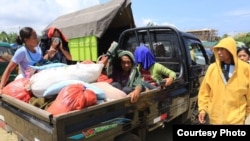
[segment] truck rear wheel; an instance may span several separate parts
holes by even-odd
[[[195,109],[192,113],[190,120],[191,125],[199,125],[198,114],[198,107],[196,108]]]
[[[115,141],[141,141],[141,139],[136,135],[131,133],[127,133],[116,137],[114,140]]]

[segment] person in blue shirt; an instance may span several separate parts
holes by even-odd
[[[25,27],[20,30],[19,35],[16,41],[17,41],[18,44],[23,44],[24,42],[24,45],[18,49],[17,49],[15,53],[5,70],[2,76],[0,86],[0,93],[2,93],[2,90],[3,88],[6,84],[12,71],[13,71],[18,65],[21,71],[22,77],[26,78],[30,77],[27,70],[29,69],[29,65],[33,65],[41,60],[42,60],[43,57],[41,49],[38,46],[39,41],[35,30],[33,28],[29,27]]]

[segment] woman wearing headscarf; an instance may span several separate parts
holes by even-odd
[[[46,39],[42,39],[40,45],[42,49],[44,55],[44,59],[48,60],[52,62],[58,62],[62,63],[69,64],[71,63],[72,59],[68,45],[68,41],[66,37],[61,31],[60,29],[54,27],[50,27],[47,31]]]
[[[118,52],[118,62],[113,63],[118,65],[116,65],[114,66],[114,70],[112,76],[113,82],[110,84],[117,88],[122,90],[123,91],[127,94],[131,96],[131,101],[132,103],[137,101],[142,90],[141,76],[140,73],[137,68],[134,61],[134,57],[132,53],[128,51],[123,50]]]

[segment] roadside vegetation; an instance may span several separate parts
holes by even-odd
[[[13,33],[15,32],[9,33],[8,33],[4,31],[3,30],[0,34],[0,41],[2,42],[15,43],[15,40],[18,35],[18,33]],[[246,33],[240,33],[234,36],[235,40],[237,40],[237,41],[245,43],[245,44],[249,49],[250,47],[250,32]],[[228,36],[230,35],[225,34],[221,37],[218,37],[217,40],[221,40],[220,39]],[[156,24],[152,23],[148,23],[147,27],[148,26],[153,26]]]

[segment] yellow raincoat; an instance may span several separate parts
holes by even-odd
[[[250,65],[247,63],[242,61],[237,57],[236,52],[236,43],[234,39],[229,37],[223,39],[214,47],[214,51],[216,60],[214,63],[209,66],[203,81],[200,88],[198,96],[198,106],[200,112],[206,112],[208,115],[210,120],[210,124],[230,124],[239,125],[244,124],[246,117],[250,115]],[[228,50],[232,54],[235,66],[234,70],[231,77],[226,83],[221,67],[221,63],[218,58],[218,48],[224,48]]]

